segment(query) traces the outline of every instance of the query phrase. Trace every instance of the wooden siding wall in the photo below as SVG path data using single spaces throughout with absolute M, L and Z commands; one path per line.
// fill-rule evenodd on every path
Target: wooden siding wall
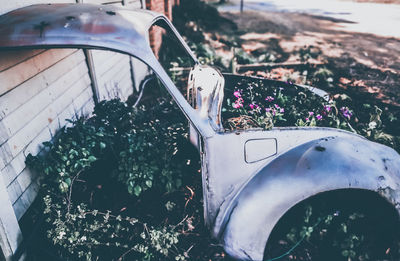
M 132 69 L 132 62 L 129 56 L 111 52 L 94 50 L 90 51 L 93 58 L 93 68 L 89 67 L 84 51 L 72 49 L 52 49 L 46 50 L 0 52 L 0 173 L 6 187 L 15 215 L 18 220 L 22 217 L 36 196 L 38 189 L 37 177 L 25 167 L 25 158 L 29 153 L 36 154 L 40 151 L 42 142 L 49 140 L 53 137 L 57 130 L 66 124 L 66 120 L 88 114 L 93 110 L 94 102 L 89 69 L 93 72 L 97 81 L 99 100 L 119 97 L 124 100 L 133 92 L 135 85 Z M 1 1 L 0 14 L 4 13 L 23 6 L 40 3 L 57 3 L 64 2 L 77 3 L 75 0 L 15 0 L 11 1 Z M 98 0 L 84 0 L 78 2 L 123 5 L 128 4 L 133 7 L 141 7 L 141 0 L 110 1 Z
M 1 53 L 0 60 L 0 170 L 17 218 L 20 219 L 35 198 L 38 188 L 35 175 L 25 167 L 25 158 L 31 152 L 34 156 L 40 151 L 41 143 L 52 138 L 58 129 L 66 124 L 65 120 L 90 113 L 94 106 L 92 89 L 85 57 L 82 50 L 66 49 L 56 50 L 47 50 Z
M 98 85 L 98 95 L 100 100 L 106 100 L 119 97 L 122 100 L 126 100 L 128 96 L 132 94 L 133 90 L 133 85 L 132 79 L 130 57 L 122 54 L 109 51 L 93 50 L 92 54 L 94 66 L 94 70 Z
M 130 56 L 108 51 L 96 50 L 91 50 L 91 55 L 93 59 L 93 71 L 97 80 L 98 90 L 98 96 L 99 100 L 105 100 L 118 97 L 122 100 L 126 100 L 130 94 L 132 94 L 133 89 L 137 89 L 137 83 L 134 76 L 134 72 L 132 67 L 137 59 L 129 57 Z M 107 4 L 111 4 L 121 6 L 126 6 L 134 8 L 144 8 L 144 0 L 80 0 L 79 2 L 84 3 Z M 142 65 L 138 64 L 135 68 L 140 66 L 144 68 L 139 71 L 148 71 L 143 66 L 143 62 Z
M 32 5 L 34 4 L 51 3 L 55 4 L 56 3 L 76 3 L 76 1 L 74 0 L 0 0 L 1 5 L 0 6 L 0 15 L 8 12 L 12 10 L 26 6 Z

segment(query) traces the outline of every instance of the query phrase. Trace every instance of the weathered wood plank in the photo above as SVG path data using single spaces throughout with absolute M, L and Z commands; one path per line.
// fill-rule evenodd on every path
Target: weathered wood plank
M 70 82 L 76 82 L 87 74 L 87 70 L 86 63 L 82 62 L 77 67 L 65 74 L 50 86 L 26 102 L 26 103 L 10 114 L 8 115 L 2 120 L 4 125 L 7 129 L 7 133 L 9 137 L 13 135 L 19 131 L 24 126 L 37 115 L 45 108 L 68 90 Z M 51 121 L 50 117 L 48 121 Z
M 132 85 L 131 75 L 129 74 L 127 74 L 125 78 L 121 81 L 122 87 L 122 97 L 125 102 L 131 94 L 132 95 L 134 91 L 134 89 Z
M 2 158 L 0 156 L 0 169 L 3 169 L 5 166 L 5 164 Z
M 78 95 L 90 85 L 90 81 L 89 76 L 86 75 L 85 77 L 80 79 L 69 88 L 63 95 L 59 97 L 49 106 L 43 110 L 20 130 L 16 134 L 9 138 L 9 140 L 0 147 L 0 153 L 2 150 L 11 151 L 11 157 L 15 157 L 33 138 L 37 136 L 43 129 L 45 127 L 55 119 L 59 111 L 71 104 L 77 95 Z M 6 163 L 10 162 L 10 159 L 5 158 Z
M 20 63 L 12 67 L 7 70 L 0 72 L 0 96 L 7 92 L 11 90 L 32 77 L 44 70 L 48 68 L 60 60 L 72 54 L 76 50 L 72 49 L 51 49 L 37 55 L 26 61 Z
M 20 50 L 4 51 L 0 51 L 0 72 L 5 70 L 15 65 L 31 58 L 32 57 L 37 55 L 45 51 L 45 50 L 40 49 L 38 50 Z
M 0 157 L 2 160 L 2 165 L 6 166 L 13 158 L 13 156 L 10 147 L 6 144 L 4 142 L 4 144 L 0 146 Z
M 26 211 L 28 207 L 28 206 L 25 205 L 23 201 L 22 203 L 22 199 L 19 198 L 12 206 L 16 217 L 18 221 L 21 218 Z
M 13 207 L 8 197 L 8 193 L 2 179 L 0 177 L 0 197 L 1 201 L 0 208 L 0 246 L 4 256 L 8 260 L 12 260 L 13 257 L 19 245 L 22 241 L 22 234 L 16 217 L 13 210 Z
M 44 129 L 27 147 L 24 151 L 20 153 L 1 171 L 5 182 L 9 185 L 17 180 L 20 185 L 21 190 L 24 191 L 36 178 L 35 174 L 26 169 L 25 160 L 26 156 L 29 152 L 33 154 L 36 154 L 40 152 L 40 144 L 45 141 L 50 140 L 52 137 L 50 127 L 48 129 Z M 92 94 L 89 86 L 74 102 L 70 104 L 68 109 L 64 110 L 70 114 L 65 118 L 73 118 L 75 111 L 79 114 L 83 113 L 86 114 L 92 112 L 94 105 L 91 95 Z M 58 123 L 54 128 L 54 132 L 59 128 Z M 14 193 L 19 191 L 13 190 Z M 71 110 L 74 111 L 74 113 L 71 113 Z
M 32 182 L 30 186 L 25 190 L 13 205 L 13 207 L 15 214 L 16 217 L 19 221 L 23 215 L 32 203 L 33 201 L 36 197 L 40 188 L 37 182 L 35 181 L 36 182 Z
M 93 50 L 92 53 L 94 65 L 95 65 L 96 77 L 100 77 L 105 74 L 109 70 L 117 63 L 120 58 L 120 57 L 117 53 L 113 52 L 103 51 Z
M 23 207 L 24 208 L 19 208 L 18 207 L 19 211 L 15 211 L 16 218 L 19 220 L 33 202 L 37 195 L 39 191 L 40 187 L 36 181 L 31 183 L 29 187 L 25 190 L 18 200 L 15 202 L 13 208 L 17 205 L 22 205 Z
M 68 89 L 71 82 L 76 82 L 87 74 L 87 70 L 86 63 L 83 61 L 70 71 L 64 74 L 62 74 L 60 78 L 50 86 L 36 95 L 30 99 L 24 104 L 10 114 L 5 117 L 2 121 L 7 130 L 7 133 L 9 137 L 13 135 L 17 132 L 31 120 L 34 118 L 45 108 L 55 100 L 64 94 Z M 52 119 L 48 118 L 49 122 Z
M 15 110 L 19 107 L 23 105 L 33 97 L 41 91 L 51 85 L 64 74 L 72 70 L 85 59 L 84 55 L 82 51 L 77 51 L 74 53 L 30 79 L 30 80 L 23 83 L 9 92 L 0 97 L 0 120 Z
M 48 126 L 53 136 L 56 135 L 57 132 L 61 127 L 66 126 L 70 126 L 70 125 L 67 120 L 71 120 L 69 119 L 75 120 L 80 117 L 85 117 L 90 114 L 87 114 L 85 110 L 83 114 L 81 111 L 82 107 L 89 102 L 92 102 L 94 107 L 94 102 L 92 98 L 92 91 L 90 87 L 88 86 L 79 96 L 74 99 L 73 103 L 69 104 L 67 108 L 63 108 L 65 109 L 57 115 L 57 120 Z M 81 97 L 85 97 L 84 99 Z M 91 113 L 92 111 L 88 112 Z
M 56 127 L 58 125 L 49 125 L 42 129 L 40 133 L 30 141 L 28 145 L 23 149 L 23 154 L 27 156 L 30 152 L 33 156 L 39 153 L 42 147 L 41 146 L 42 143 L 51 139 L 54 135 L 58 129 L 52 127 Z M 61 106 L 63 109 L 59 111 L 57 115 L 54 119 L 58 122 L 57 118 L 58 118 L 62 111 L 66 110 L 73 114 L 79 114 L 75 108 L 76 105 L 74 103 L 76 99 L 76 103 L 83 104 L 88 100 L 91 99 L 92 92 L 88 84 L 86 89 L 78 95 L 74 96 L 74 102 L 64 104 Z
M 40 152 L 43 148 L 42 144 L 44 141 L 48 141 L 52 139 L 53 136 L 47 126 L 44 129 L 28 143 L 23 145 L 25 145 L 21 153 L 26 156 L 30 153 L 33 155 L 36 155 L 40 153 Z
M 25 160 L 26 156 L 21 152 L 17 156 L 13 158 L 13 160 L 2 169 L 1 170 L 2 175 L 5 185 L 8 186 L 13 180 L 17 178 L 18 174 L 22 172 L 26 166 L 25 164 Z
M 46 4 L 50 2 L 49 0 L 8 0 L 6 1 L 2 1 L 1 5 L 0 6 L 0 15 L 8 12 L 15 9 L 34 4 L 39 4 L 41 3 Z M 73 0 L 51 0 L 51 3 L 74 3 L 77 1 Z
M 8 183 L 7 186 L 16 179 L 17 179 L 21 187 L 22 191 L 26 189 L 34 179 L 36 179 L 35 173 L 30 173 L 30 171 L 26 169 L 25 161 L 26 155 L 28 151 L 36 154 L 40 152 L 40 144 L 34 148 L 35 144 L 44 142 L 51 139 L 52 137 L 50 134 L 51 131 L 55 132 L 60 128 L 59 123 L 53 127 L 52 131 L 49 126 L 49 130 L 44 129 L 36 138 L 38 141 L 33 140 L 26 150 L 18 154 L 2 171 L 2 173 L 5 183 Z M 91 98 L 91 90 L 87 87 L 87 91 L 83 92 L 74 102 L 75 103 L 69 105 L 69 109 L 63 110 L 68 112 L 65 118 L 71 118 L 75 115 L 75 111 L 79 114 L 87 114 L 93 111 L 94 104 Z M 56 117 L 60 117 L 62 113 L 61 114 Z
M 129 63 L 122 61 L 123 62 L 116 63 L 106 74 L 102 75 L 101 79 L 103 82 L 103 84 L 105 84 L 109 82 L 115 82 L 113 83 L 119 82 L 121 74 L 121 73 L 125 74 L 128 72 L 129 74 L 130 70 Z
M 121 63 L 126 63 L 126 66 L 129 66 L 129 56 L 127 55 L 109 51 L 92 51 L 95 52 L 94 61 L 96 68 L 96 76 L 99 77 L 109 74 L 107 73 L 114 68 L 117 65 Z
M 83 116 L 87 116 L 86 111 L 86 110 L 84 107 L 85 103 L 86 104 L 90 101 L 92 101 L 92 92 L 90 88 L 88 88 L 79 96 L 75 99 L 73 103 L 75 112 L 78 116 L 79 117 Z
M 18 176 L 16 180 L 17 180 L 20 185 L 22 191 L 25 191 L 30 185 L 33 182 L 37 179 L 38 175 L 38 174 L 34 172 L 27 168 L 25 168 Z
M 122 99 L 120 100 L 126 100 L 127 96 L 126 95 L 127 92 L 131 92 L 133 91 L 133 88 L 131 78 L 130 69 L 128 68 L 124 68 L 124 70 L 122 70 L 115 75 L 114 74 L 114 79 L 118 80 L 115 83 L 116 87 L 114 88 L 118 89 L 118 97 Z M 130 96 L 131 93 L 129 93 Z
M 119 61 L 112 66 L 109 70 L 98 78 L 99 84 L 99 95 L 101 99 L 107 99 L 117 97 L 121 90 L 119 90 L 121 77 L 125 75 L 126 73 L 130 73 L 129 57 L 120 57 Z
M 19 198 L 23 191 L 21 188 L 21 187 L 17 180 L 14 180 L 12 183 L 7 186 L 7 190 L 9 197 L 9 199 L 12 204 L 17 201 L 18 197 Z
M 81 107 L 80 112 L 86 117 L 88 117 L 92 115 L 94 108 L 95 105 L 92 99 L 89 100 Z

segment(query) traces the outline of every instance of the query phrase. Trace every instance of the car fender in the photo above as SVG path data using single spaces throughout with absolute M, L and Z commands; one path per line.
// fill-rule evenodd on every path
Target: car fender
M 399 213 L 400 192 L 400 155 L 391 148 L 354 135 L 346 137 L 330 137 L 314 140 L 298 146 L 282 154 L 265 166 L 247 182 L 231 201 L 223 219 L 219 237 L 228 253 L 237 259 L 246 260 L 263 260 L 264 250 L 270 234 L 281 217 L 291 208 L 301 201 L 322 192 L 340 189 L 362 189 L 375 191 L 390 201 Z

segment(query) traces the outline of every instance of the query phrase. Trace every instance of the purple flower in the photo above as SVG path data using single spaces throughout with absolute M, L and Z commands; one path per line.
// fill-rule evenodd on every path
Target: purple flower
M 343 116 L 348 119 L 350 120 L 350 119 L 352 115 L 352 114 L 348 108 L 346 107 L 341 107 L 340 110 Z
M 232 94 L 237 98 L 241 97 L 241 92 L 240 91 L 236 91 Z
M 284 108 L 280 108 L 280 113 L 284 113 L 285 109 L 284 111 Z
M 274 97 L 270 96 L 268 96 L 264 99 L 269 102 L 274 101 Z
M 314 112 L 309 112 L 309 117 L 313 116 L 314 114 Z
M 267 112 L 270 112 L 271 110 L 271 108 L 265 108 L 266 113 Z
M 274 104 L 274 106 L 277 110 L 278 109 L 281 107 L 277 104 Z
M 319 114 L 316 116 L 317 120 L 321 120 L 322 118 L 323 117 Z
M 243 99 L 242 98 L 238 98 L 233 105 L 234 108 L 237 109 L 243 107 L 243 103 L 242 105 Z
M 331 110 L 331 106 L 329 105 L 324 105 L 324 109 L 326 112 L 330 112 Z
M 254 103 L 253 103 L 249 105 L 251 109 L 258 109 L 259 107 L 260 106 Z
M 305 117 L 306 122 L 310 121 L 309 120 L 308 116 L 306 119 Z

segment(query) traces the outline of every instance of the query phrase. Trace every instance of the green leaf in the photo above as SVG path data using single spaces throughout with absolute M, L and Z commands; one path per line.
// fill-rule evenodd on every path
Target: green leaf
M 138 185 L 137 184 L 134 188 L 134 193 L 137 197 L 138 196 L 141 194 L 142 190 L 142 188 Z
M 131 194 L 133 193 L 133 187 L 129 185 L 128 186 L 128 193 Z
M 71 179 L 69 177 L 64 180 L 67 185 L 70 186 L 71 184 Z
M 152 186 L 152 181 L 150 180 L 146 180 L 145 185 L 146 183 L 147 187 L 151 188 Z
M 91 162 L 93 162 L 97 160 L 98 159 L 94 156 L 92 155 L 88 157 L 88 161 Z
M 67 192 L 69 187 L 67 183 L 63 181 L 59 184 L 59 188 L 62 193 L 63 193 Z

